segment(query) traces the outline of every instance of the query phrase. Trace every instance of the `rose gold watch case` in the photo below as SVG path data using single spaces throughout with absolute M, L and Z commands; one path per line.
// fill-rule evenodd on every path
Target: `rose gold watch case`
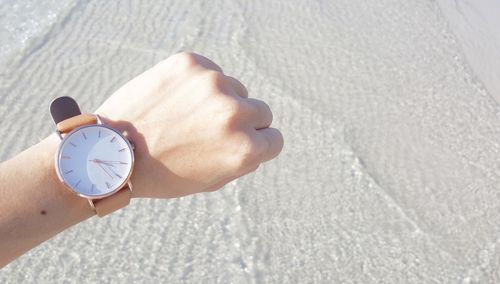
M 68 133 L 63 137 L 60 134 L 61 140 L 55 155 L 55 169 L 60 182 L 64 184 L 67 189 L 78 196 L 86 198 L 90 200 L 96 200 L 104 198 L 110 196 L 114 194 L 123 188 L 127 183 L 130 187 L 130 190 L 132 190 L 130 179 L 134 168 L 134 163 L 135 157 L 134 152 L 134 148 L 128 139 L 122 135 L 119 131 L 113 128 L 106 125 L 102 124 L 98 116 L 98 124 L 87 125 L 81 126 L 74 129 Z M 96 126 L 103 127 L 108 129 L 114 132 L 124 139 L 130 151 L 131 155 L 131 167 L 129 172 L 124 182 L 120 184 L 117 188 L 110 192 L 102 195 L 95 195 L 91 196 L 80 193 L 74 190 L 70 185 L 66 183 L 62 177 L 60 168 L 59 167 L 59 161 L 61 153 L 61 147 L 66 139 L 72 135 L 75 132 L 81 129 Z

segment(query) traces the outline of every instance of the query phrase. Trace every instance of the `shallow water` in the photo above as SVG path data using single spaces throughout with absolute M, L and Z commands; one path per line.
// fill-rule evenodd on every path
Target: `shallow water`
M 287 144 L 278 160 L 265 164 L 255 173 L 232 183 L 219 192 L 165 201 L 141 200 L 105 219 L 91 219 L 66 231 L 20 258 L 0 271 L 0 283 L 42 282 L 169 282 L 302 283 L 307 282 L 388 283 L 491 283 L 500 282 L 500 259 L 497 245 L 500 240 L 500 159 L 500 115 L 498 104 L 466 62 L 461 44 L 437 3 L 426 1 L 278 1 L 176 1 L 161 5 L 145 1 L 66 1 L 66 7 L 31 4 L 33 16 L 40 15 L 36 30 L 18 36 L 2 32 L 0 40 L 10 46 L 1 49 L 0 98 L 1 136 L 0 159 L 6 159 L 52 132 L 53 127 L 47 110 L 49 102 L 58 95 L 74 95 L 85 110 L 93 110 L 115 89 L 156 62 L 179 50 L 193 50 L 216 60 L 228 74 L 239 78 L 249 87 L 250 95 L 268 101 L 275 114 L 275 125 L 282 130 Z M 16 27 L 25 21 L 11 16 L 0 19 Z M 15 2 L 4 2 L 1 15 Z
M 495 0 L 438 0 L 444 16 L 448 19 L 449 25 L 460 44 L 462 50 L 477 79 L 481 82 L 498 103 L 500 103 L 500 19 L 499 15 L 500 11 L 500 2 Z

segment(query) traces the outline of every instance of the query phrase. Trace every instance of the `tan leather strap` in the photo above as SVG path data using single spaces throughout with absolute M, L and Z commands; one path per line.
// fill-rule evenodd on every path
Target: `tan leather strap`
M 131 189 L 128 185 L 120 190 L 116 193 L 108 197 L 101 199 L 89 200 L 90 205 L 96 212 L 99 217 L 105 216 L 113 212 L 126 206 L 130 203 L 131 195 Z M 67 118 L 57 123 L 57 129 L 61 134 L 65 134 L 78 127 L 85 125 L 91 125 L 97 123 L 97 116 L 90 114 L 80 114 L 75 116 Z
M 93 206 L 98 216 L 101 217 L 105 216 L 109 214 L 126 206 L 130 203 L 131 195 L 131 190 L 128 185 L 111 196 L 102 199 L 94 200 L 89 200 L 89 202 L 93 203 Z
M 58 131 L 62 134 L 67 133 L 76 128 L 85 125 L 97 124 L 97 118 L 95 115 L 89 114 L 79 114 L 81 115 L 74 116 L 66 119 L 60 122 L 56 125 Z

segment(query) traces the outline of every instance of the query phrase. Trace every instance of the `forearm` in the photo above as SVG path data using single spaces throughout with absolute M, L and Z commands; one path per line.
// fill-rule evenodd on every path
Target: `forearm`
M 52 135 L 13 158 L 0 164 L 0 267 L 4 266 L 17 257 L 34 247 L 69 227 L 82 221 L 94 215 L 86 199 L 80 198 L 64 188 L 63 184 L 58 179 L 54 167 L 54 156 L 58 143 L 58 137 Z

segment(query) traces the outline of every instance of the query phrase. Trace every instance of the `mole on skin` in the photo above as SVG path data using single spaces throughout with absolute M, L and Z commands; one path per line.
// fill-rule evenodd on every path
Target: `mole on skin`
M 47 212 L 44 210 L 43 210 L 39 213 L 42 215 L 46 215 Z

